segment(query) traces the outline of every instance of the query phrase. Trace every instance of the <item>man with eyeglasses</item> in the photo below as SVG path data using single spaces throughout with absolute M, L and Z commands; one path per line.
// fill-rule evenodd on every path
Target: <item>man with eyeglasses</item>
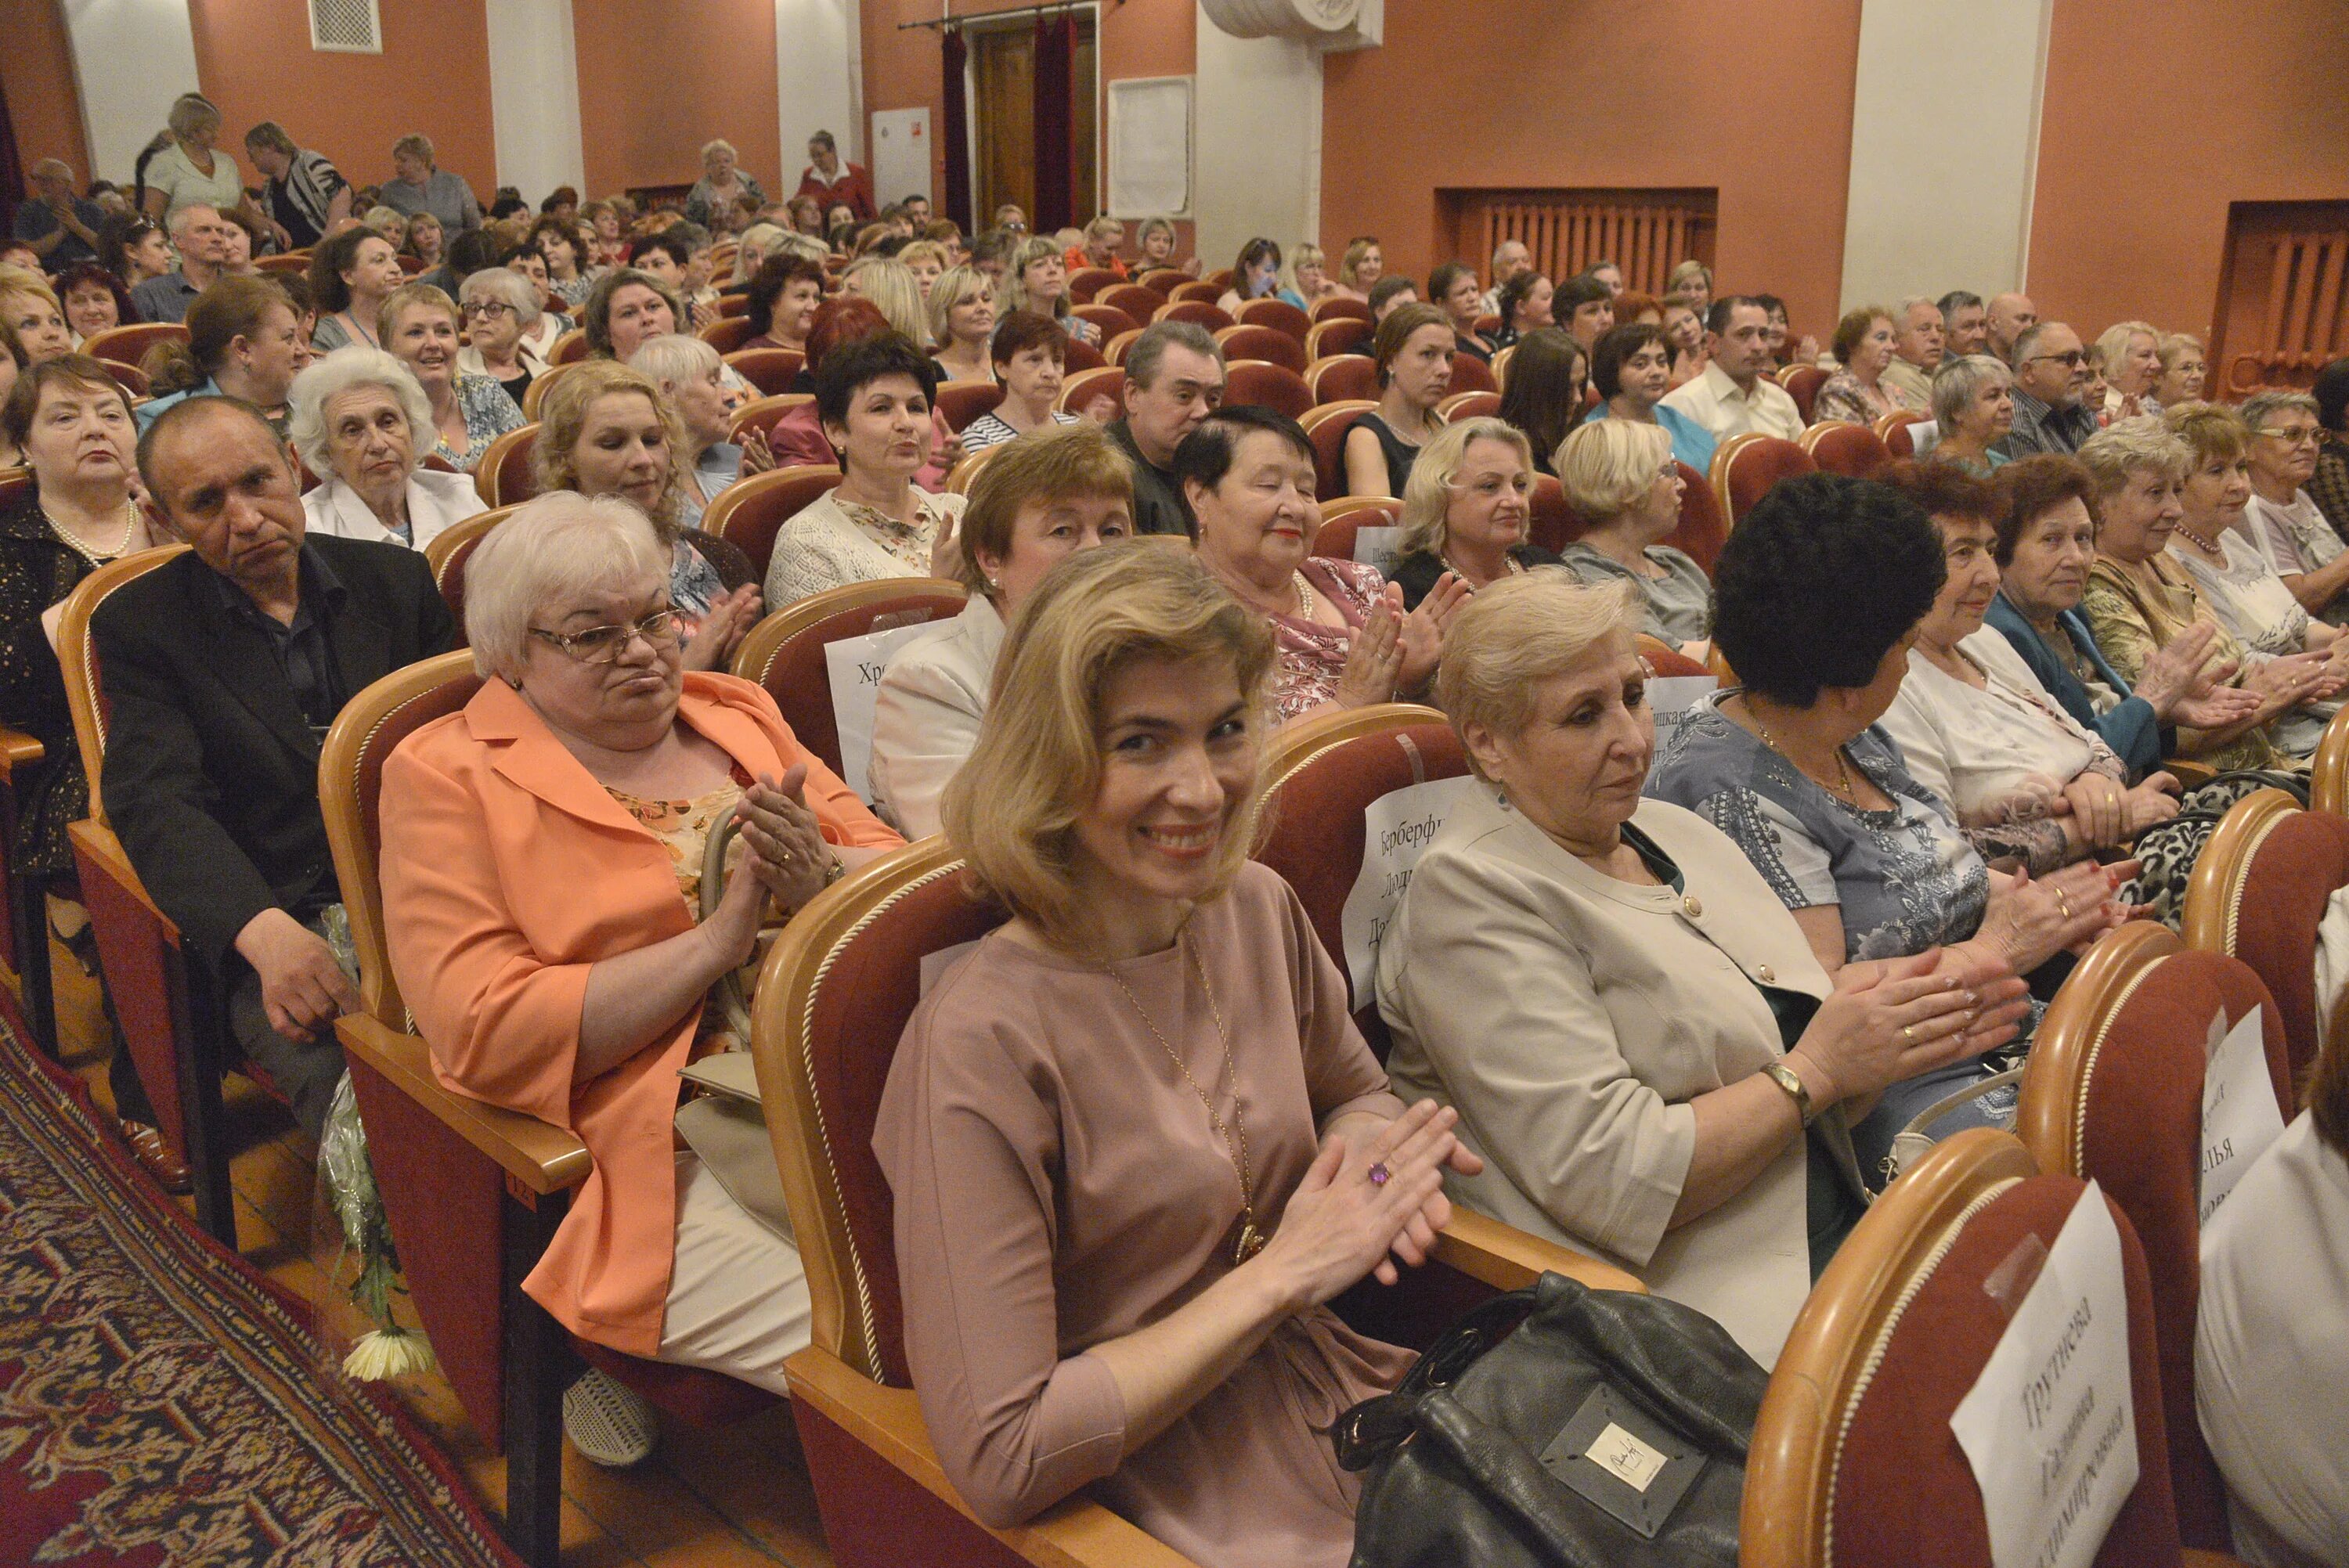
M 421 553 L 396 544 L 306 535 L 299 482 L 289 451 L 252 407 L 226 397 L 202 397 L 170 408 L 142 436 L 138 455 L 151 521 L 192 548 L 110 593 L 94 614 L 90 629 L 111 718 L 100 795 L 135 872 L 213 983 L 236 1046 L 287 1094 L 303 1131 L 317 1139 L 344 1066 L 332 1023 L 358 1000 L 325 936 L 326 913 L 340 901 L 316 791 L 320 742 L 343 704 L 378 677 L 452 646 L 455 627 Z
M 2332 624 L 2349 624 L 2349 552 L 2305 487 L 2314 473 L 2323 436 L 2316 398 L 2309 393 L 2279 389 L 2258 392 L 2244 401 L 2239 411 L 2254 434 L 2250 454 L 2251 495 L 2246 508 L 2252 537 L 2300 605 Z
M 2002 448 L 2011 459 L 2043 453 L 2072 455 L 2098 429 L 2095 415 L 2083 405 L 2082 395 L 2090 379 L 2083 346 L 2075 331 L 2061 322 L 2046 322 L 2025 327 L 2013 341 L 2013 428 Z

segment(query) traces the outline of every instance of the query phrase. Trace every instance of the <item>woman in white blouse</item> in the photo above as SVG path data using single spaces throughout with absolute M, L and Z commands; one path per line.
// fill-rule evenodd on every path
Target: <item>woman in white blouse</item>
M 309 531 L 325 535 L 398 542 L 420 550 L 446 528 L 486 509 L 471 478 L 422 467 L 437 438 L 431 404 L 409 367 L 384 350 L 353 344 L 326 355 L 296 376 L 289 392 L 289 439 L 304 464 L 323 481 L 302 499 Z
M 771 613 L 825 590 L 857 582 L 940 574 L 952 569 L 955 527 L 966 503 L 963 496 L 925 492 L 915 484 L 915 477 L 930 460 L 935 441 L 932 404 L 937 378 L 936 365 L 904 336 L 891 333 L 840 347 L 824 357 L 817 372 L 816 407 L 824 438 L 840 455 L 844 477 L 838 486 L 784 523 L 778 535 L 765 581 L 765 603 Z
M 1040 434 L 1009 446 L 979 470 L 963 515 L 955 575 L 971 591 L 967 608 L 955 619 L 913 638 L 895 652 L 881 680 L 874 709 L 868 788 L 875 807 L 910 839 L 940 831 L 940 801 L 946 788 L 976 742 L 1008 622 L 1053 566 L 1070 555 L 1133 536 L 1132 469 L 1114 441 L 1099 427 L 1087 425 Z
M 1880 722 L 1898 744 L 1909 774 L 1952 809 L 1969 839 L 1986 861 L 2019 860 L 2035 875 L 2128 842 L 2139 830 L 2177 815 L 2178 781 L 2157 770 L 2131 788 L 2127 767 L 2096 734 L 2077 723 L 2047 691 L 2002 634 L 1984 630 L 1984 616 L 2001 584 L 1994 552 L 2000 499 L 1992 486 L 1944 463 L 1903 464 L 1880 476 L 1930 515 L 1944 546 L 1947 576 L 1932 607 L 1919 624 L 1899 691 Z

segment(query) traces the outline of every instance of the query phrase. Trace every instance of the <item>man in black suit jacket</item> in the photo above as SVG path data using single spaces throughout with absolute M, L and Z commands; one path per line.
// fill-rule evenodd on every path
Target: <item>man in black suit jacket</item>
M 219 984 L 238 1047 L 287 1091 L 304 1131 L 317 1138 L 344 1065 L 331 1025 L 358 1001 L 322 933 L 322 912 L 340 900 L 316 790 L 323 735 L 342 706 L 376 679 L 452 645 L 454 625 L 421 554 L 394 544 L 306 536 L 296 471 L 287 450 L 254 408 L 224 397 L 188 399 L 160 417 L 140 443 L 139 460 L 154 520 L 192 549 L 109 595 L 90 625 L 111 715 L 101 786 L 106 809 L 144 886 Z

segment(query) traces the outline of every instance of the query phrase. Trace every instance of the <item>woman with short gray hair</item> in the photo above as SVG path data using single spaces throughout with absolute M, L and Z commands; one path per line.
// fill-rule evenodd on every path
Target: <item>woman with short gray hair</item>
M 468 275 L 459 286 L 460 311 L 471 338 L 460 352 L 457 366 L 461 375 L 489 377 L 519 406 L 533 380 L 547 367 L 532 335 L 543 316 L 537 290 L 521 275 L 505 267 L 489 267 Z
M 289 394 L 289 440 L 305 466 L 323 481 L 301 499 L 310 531 L 328 536 L 398 542 L 419 550 L 450 525 L 486 510 L 470 478 L 424 469 L 421 462 L 438 438 L 430 400 L 408 366 L 385 350 L 352 345 L 326 355 L 295 377 Z
M 381 185 L 378 201 L 405 214 L 429 211 L 441 223 L 447 240 L 452 242 L 460 232 L 481 227 L 481 211 L 471 186 L 461 176 L 435 168 L 435 149 L 429 138 L 412 132 L 397 139 L 390 151 L 396 177 Z
M 2144 321 L 2125 321 L 2110 326 L 2095 342 L 2105 367 L 2106 389 L 2103 411 L 2107 421 L 2159 412 L 2162 406 L 2154 396 L 2163 370 L 2158 349 L 2162 335 L 2158 328 Z
M 1932 377 L 1932 410 L 1940 436 L 1930 455 L 1935 459 L 1952 463 L 1977 478 L 1985 478 L 2011 459 L 2005 452 L 1994 449 L 2012 431 L 2013 413 L 2013 374 L 2003 363 L 1992 356 L 1977 354 L 1945 359 Z
M 739 169 L 737 149 L 722 138 L 706 142 L 701 150 L 703 175 L 688 194 L 684 212 L 685 219 L 709 229 L 715 228 L 737 201 L 747 197 L 758 209 L 767 205 L 767 197 L 754 178 Z

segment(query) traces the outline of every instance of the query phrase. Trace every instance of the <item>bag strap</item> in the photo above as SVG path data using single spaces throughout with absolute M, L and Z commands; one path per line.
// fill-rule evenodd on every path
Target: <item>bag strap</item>
M 1542 1284 L 1489 1297 L 1461 1316 L 1420 1357 L 1393 1392 L 1362 1401 L 1341 1414 L 1330 1431 L 1338 1462 L 1348 1470 L 1366 1470 L 1413 1433 L 1413 1412 L 1423 1398 L 1452 1384 L 1490 1348 L 1507 1336 L 1543 1296 Z M 1545 1274 L 1543 1284 L 1557 1276 Z

